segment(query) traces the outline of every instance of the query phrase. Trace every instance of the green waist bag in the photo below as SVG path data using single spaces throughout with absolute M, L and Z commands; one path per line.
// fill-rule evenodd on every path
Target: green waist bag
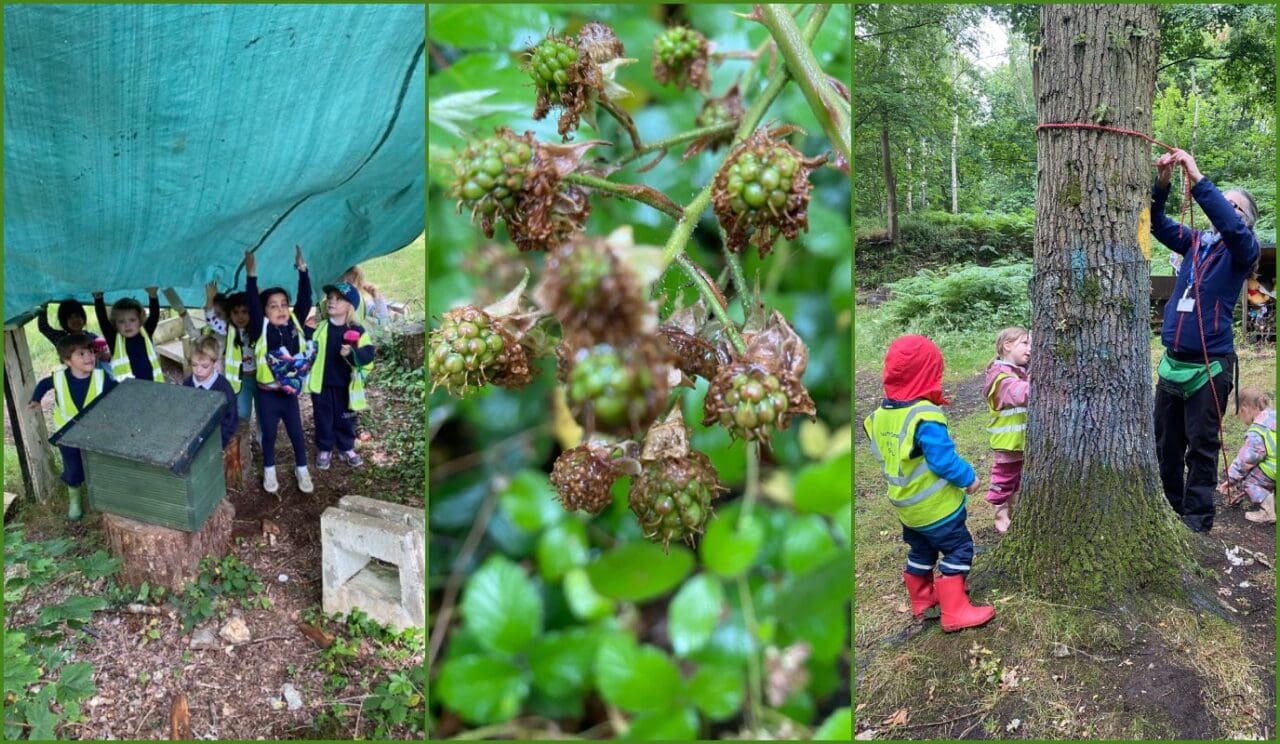
M 1184 362 L 1172 359 L 1166 354 L 1162 359 L 1158 368 L 1161 388 L 1188 399 L 1207 383 L 1211 375 L 1216 377 L 1222 370 L 1221 363 L 1216 360 L 1212 361 L 1207 371 L 1204 363 L 1194 362 Z

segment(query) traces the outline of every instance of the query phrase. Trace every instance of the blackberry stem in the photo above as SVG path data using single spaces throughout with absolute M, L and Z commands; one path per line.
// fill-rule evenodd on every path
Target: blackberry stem
M 760 21 L 768 30 L 786 64 L 786 68 L 802 91 L 812 111 L 823 127 L 831 144 L 847 161 L 852 163 L 850 133 L 851 114 L 849 106 L 832 87 L 809 46 L 810 39 L 802 38 L 801 31 L 783 5 L 758 5 Z M 820 5 L 815 8 L 815 14 L 830 11 L 830 5 Z
M 740 354 L 746 351 L 745 343 L 734 322 L 728 315 L 727 308 L 722 302 L 715 288 L 709 284 L 706 277 L 686 254 L 682 252 L 675 257 L 675 262 L 693 282 L 695 287 L 706 301 L 716 318 L 721 322 L 735 349 Z
M 731 121 L 726 123 L 697 128 L 652 142 L 635 149 L 616 163 L 617 167 L 622 167 L 639 158 L 650 153 L 669 149 L 676 145 L 706 136 L 711 136 L 734 131 L 734 125 Z
M 602 178 L 582 173 L 572 173 L 564 177 L 563 181 L 584 186 L 620 197 L 634 200 L 647 205 L 675 219 L 679 219 L 682 214 L 681 208 L 672 201 L 657 198 L 663 196 L 659 192 L 629 184 L 621 184 Z

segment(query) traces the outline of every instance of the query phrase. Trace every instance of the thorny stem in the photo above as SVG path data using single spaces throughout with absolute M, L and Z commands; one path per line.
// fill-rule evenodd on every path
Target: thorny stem
M 712 136 L 733 131 L 734 125 L 729 122 L 721 124 L 697 128 L 687 131 L 659 140 L 654 141 L 634 150 L 617 162 L 616 166 L 621 167 L 649 153 L 668 149 L 681 143 L 698 139 L 705 136 Z
M 761 23 L 769 30 L 786 64 L 786 68 L 804 94 L 812 111 L 821 124 L 831 143 L 847 162 L 852 162 L 850 132 L 850 109 L 829 82 L 791 15 L 786 10 L 784 5 L 759 5 L 756 10 Z M 815 8 L 815 14 L 829 12 L 830 5 Z
M 762 679 L 760 665 L 759 650 L 756 646 L 759 636 L 753 602 L 745 575 L 736 579 L 740 602 L 748 635 L 751 640 L 751 648 L 747 656 L 748 688 L 749 707 L 746 712 L 747 724 L 754 731 L 759 724 L 763 708 L 762 695 Z
M 750 442 L 747 447 L 746 480 L 742 509 L 739 514 L 738 524 L 739 530 L 750 517 L 760 491 L 759 442 Z
M 682 253 L 676 256 L 675 261 L 694 283 L 695 287 L 710 306 L 713 313 L 723 326 L 726 333 L 737 352 L 742 354 L 746 349 L 745 342 L 738 331 L 719 295 L 703 273 L 686 254 Z
M 677 204 L 668 200 L 659 199 L 660 193 L 647 189 L 627 184 L 621 184 L 602 178 L 582 173 L 572 173 L 564 177 L 564 181 L 581 185 L 617 196 L 634 200 L 647 205 L 675 219 L 680 219 L 682 212 Z
M 741 260 L 737 253 L 732 251 L 727 248 L 727 240 L 725 240 L 725 247 L 724 254 L 726 262 L 730 269 L 735 286 L 744 305 L 744 316 L 749 309 L 745 305 L 751 298 L 751 293 L 746 281 Z

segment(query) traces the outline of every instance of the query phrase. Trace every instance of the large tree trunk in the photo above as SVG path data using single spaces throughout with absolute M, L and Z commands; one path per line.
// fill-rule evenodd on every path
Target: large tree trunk
M 913 198 L 915 179 L 912 158 L 912 150 L 910 146 L 907 146 L 905 154 L 907 171 L 907 187 L 906 191 L 907 197 L 907 201 L 906 210 L 908 214 L 913 213 Z
M 145 582 L 152 586 L 163 586 L 176 593 L 183 593 L 187 585 L 199 575 L 199 561 L 206 556 L 220 558 L 225 555 L 229 547 L 235 512 L 229 500 L 223 499 L 198 531 L 188 532 L 145 523 L 110 513 L 104 513 L 102 523 L 110 554 L 122 559 L 121 569 L 115 580 L 123 585 L 138 586 Z
M 1017 577 L 1022 586 L 1041 595 L 1097 606 L 1139 591 L 1161 591 L 1176 587 L 1187 551 L 1183 530 L 1163 496 L 1154 450 L 1149 317 L 1149 266 L 1141 248 L 1152 175 L 1150 146 L 1140 138 L 1088 129 L 1051 129 L 1039 131 L 1032 325 L 1031 393 L 1023 494 L 1012 528 L 993 558 L 993 565 Z M 1158 23 L 1154 5 L 1047 5 L 1042 7 L 1036 71 L 1039 122 L 1100 122 L 1117 127 L 1149 132 L 1158 52 Z
M 929 156 L 926 140 L 922 137 L 920 147 L 922 167 L 921 168 L 920 191 L 920 208 L 923 211 L 928 209 L 928 187 L 927 183 Z
M 880 133 L 880 140 L 886 201 L 886 222 L 889 242 L 896 241 L 898 234 L 898 218 L 896 196 L 896 183 L 893 170 L 891 157 L 887 115 L 882 119 L 882 127 Z

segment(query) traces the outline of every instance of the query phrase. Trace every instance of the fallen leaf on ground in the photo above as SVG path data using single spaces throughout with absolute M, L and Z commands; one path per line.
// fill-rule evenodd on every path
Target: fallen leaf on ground
M 891 726 L 896 726 L 905 725 L 909 719 L 909 713 L 907 709 L 903 708 L 897 711 L 883 721 L 883 725 Z

